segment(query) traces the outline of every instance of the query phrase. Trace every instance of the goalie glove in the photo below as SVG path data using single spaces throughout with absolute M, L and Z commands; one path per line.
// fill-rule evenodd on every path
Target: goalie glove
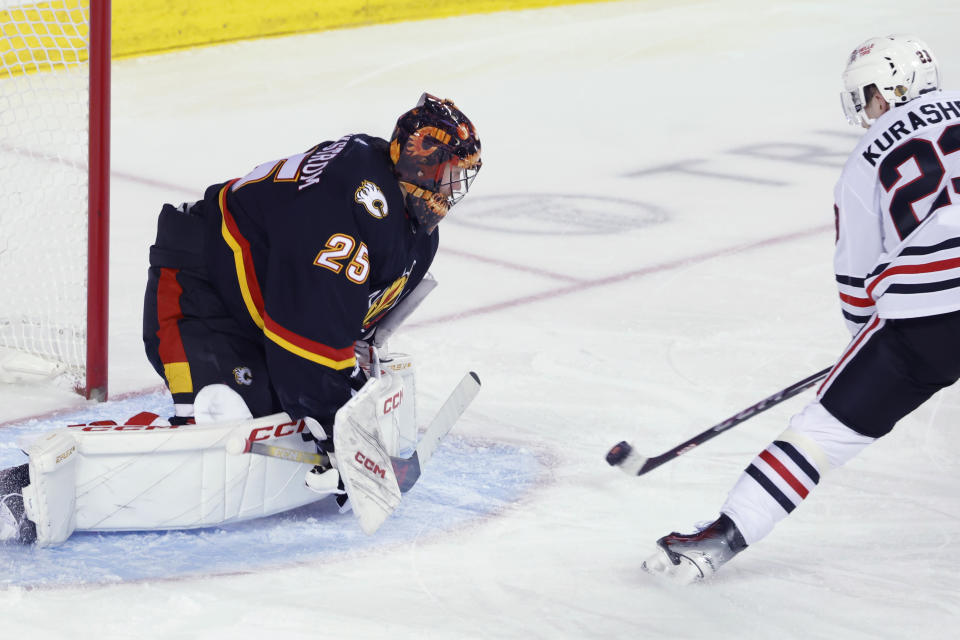
M 380 362 L 378 348 L 369 342 L 361 340 L 356 340 L 354 347 L 354 351 L 358 366 L 363 375 L 363 382 L 371 378 L 379 377 L 381 370 L 374 367 L 375 364 L 379 368 Z

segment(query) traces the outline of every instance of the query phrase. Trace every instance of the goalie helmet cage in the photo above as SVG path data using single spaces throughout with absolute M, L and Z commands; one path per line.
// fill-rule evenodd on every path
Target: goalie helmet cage
M 111 0 L 8 0 L 0 5 L 0 120 L 3 133 L 0 143 L 0 199 L 0 280 L 0 356 L 13 354 L 13 381 L 57 378 L 92 400 L 107 399 L 108 308 Z

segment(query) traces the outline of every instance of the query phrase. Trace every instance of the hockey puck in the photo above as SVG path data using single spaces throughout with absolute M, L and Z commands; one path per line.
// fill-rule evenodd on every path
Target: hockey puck
M 607 463 L 612 466 L 618 466 L 628 457 L 632 450 L 631 446 L 627 441 L 622 441 L 610 449 L 606 456 Z
M 236 436 L 227 440 L 225 444 L 225 449 L 228 454 L 235 455 L 240 455 L 246 453 L 249 449 L 249 444 L 248 440 L 240 436 Z

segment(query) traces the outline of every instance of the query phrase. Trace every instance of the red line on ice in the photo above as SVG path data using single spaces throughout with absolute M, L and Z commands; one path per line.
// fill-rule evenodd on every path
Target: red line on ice
M 426 319 L 419 322 L 409 324 L 406 328 L 419 328 L 496 312 L 502 310 L 557 298 L 609 285 L 618 284 L 628 280 L 698 264 L 715 258 L 773 246 L 816 235 L 834 228 L 830 225 L 822 225 L 813 228 L 755 241 L 649 266 L 601 278 L 577 281 L 569 285 L 543 291 L 446 315 Z M 530 269 L 516 264 L 516 270 L 530 271 Z M 500 266 L 508 266 L 509 263 L 502 262 Z M 460 253 L 465 258 L 471 255 Z

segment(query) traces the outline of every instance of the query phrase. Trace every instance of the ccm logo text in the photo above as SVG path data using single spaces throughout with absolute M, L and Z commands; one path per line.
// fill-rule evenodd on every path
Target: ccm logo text
M 375 475 L 379 475 L 383 479 L 385 479 L 385 470 L 365 456 L 361 452 L 357 451 L 355 458 L 356 462 L 366 469 L 370 471 Z
M 384 400 L 382 411 L 383 415 L 385 415 L 398 408 L 399 408 L 403 400 L 403 391 L 402 389 Z
M 305 430 L 305 423 L 302 419 L 298 421 L 291 421 L 277 425 L 273 425 L 252 429 L 249 433 L 248 438 L 251 442 L 263 440 L 280 438 L 301 433 Z

